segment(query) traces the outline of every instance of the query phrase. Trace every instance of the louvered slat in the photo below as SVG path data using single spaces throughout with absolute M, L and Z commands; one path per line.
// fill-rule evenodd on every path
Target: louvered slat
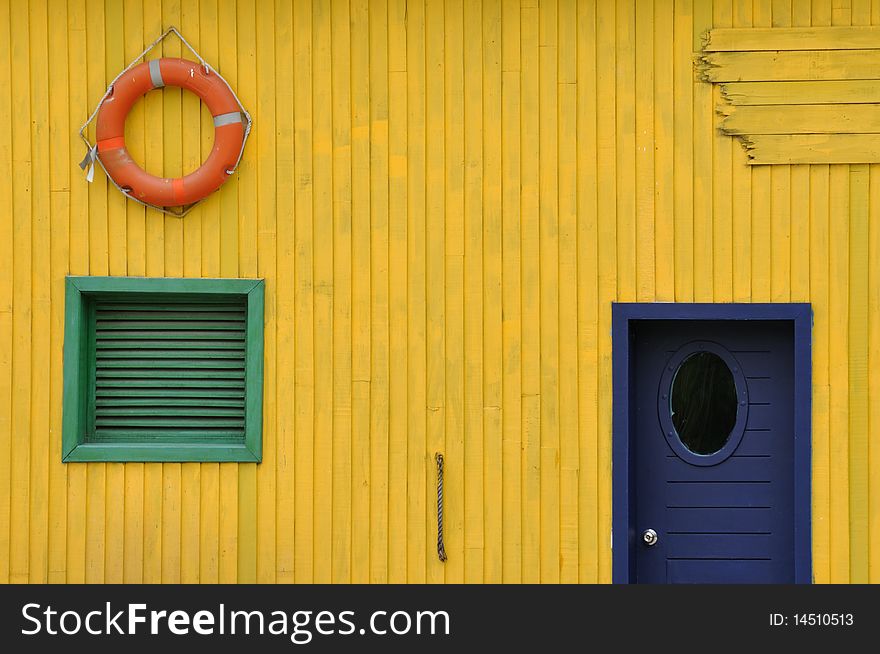
M 91 397 L 90 415 L 92 428 L 89 440 L 96 442 L 229 442 L 243 439 L 245 426 L 245 345 L 246 307 L 244 301 L 176 301 L 141 303 L 126 301 L 98 300 L 91 309 L 95 328 L 91 360 L 95 392 Z

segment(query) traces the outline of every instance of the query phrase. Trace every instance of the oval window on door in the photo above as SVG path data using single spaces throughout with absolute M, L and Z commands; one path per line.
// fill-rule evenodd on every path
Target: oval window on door
M 659 392 L 658 412 L 668 443 L 680 458 L 697 465 L 714 465 L 726 459 L 737 447 L 744 431 L 748 406 L 746 382 L 740 367 L 731 353 L 719 344 L 705 341 L 687 343 L 672 356 L 662 376 Z

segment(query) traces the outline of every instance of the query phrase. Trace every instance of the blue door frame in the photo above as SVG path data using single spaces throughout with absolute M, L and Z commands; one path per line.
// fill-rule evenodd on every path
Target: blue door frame
M 613 385 L 612 468 L 613 486 L 612 578 L 614 583 L 629 583 L 635 579 L 635 559 L 633 552 L 636 534 L 633 522 L 635 497 L 631 492 L 634 459 L 631 446 L 632 407 L 630 401 L 631 345 L 631 322 L 643 320 L 768 320 L 792 321 L 794 333 L 794 487 L 795 513 L 794 517 L 795 583 L 812 583 L 811 554 L 811 398 L 812 370 L 811 355 L 812 311 L 809 303 L 710 304 L 706 303 L 613 303 L 612 310 Z

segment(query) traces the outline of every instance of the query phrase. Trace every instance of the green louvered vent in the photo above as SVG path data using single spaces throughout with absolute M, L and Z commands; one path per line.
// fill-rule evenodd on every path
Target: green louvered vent
M 155 302 L 95 300 L 91 312 L 95 337 L 91 350 L 94 395 L 90 398 L 89 415 L 91 428 L 87 442 L 242 442 L 245 435 L 245 350 L 246 304 L 244 299 L 168 301 L 164 298 Z

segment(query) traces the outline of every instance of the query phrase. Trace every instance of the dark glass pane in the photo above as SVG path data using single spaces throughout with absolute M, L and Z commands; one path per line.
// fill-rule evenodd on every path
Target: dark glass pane
M 726 363 L 716 354 L 709 352 L 699 352 L 690 356 L 681 363 L 674 377 L 671 393 L 671 417 L 679 438 L 688 449 L 697 454 L 712 454 L 721 449 L 727 441 L 736 422 L 737 400 L 734 378 Z

